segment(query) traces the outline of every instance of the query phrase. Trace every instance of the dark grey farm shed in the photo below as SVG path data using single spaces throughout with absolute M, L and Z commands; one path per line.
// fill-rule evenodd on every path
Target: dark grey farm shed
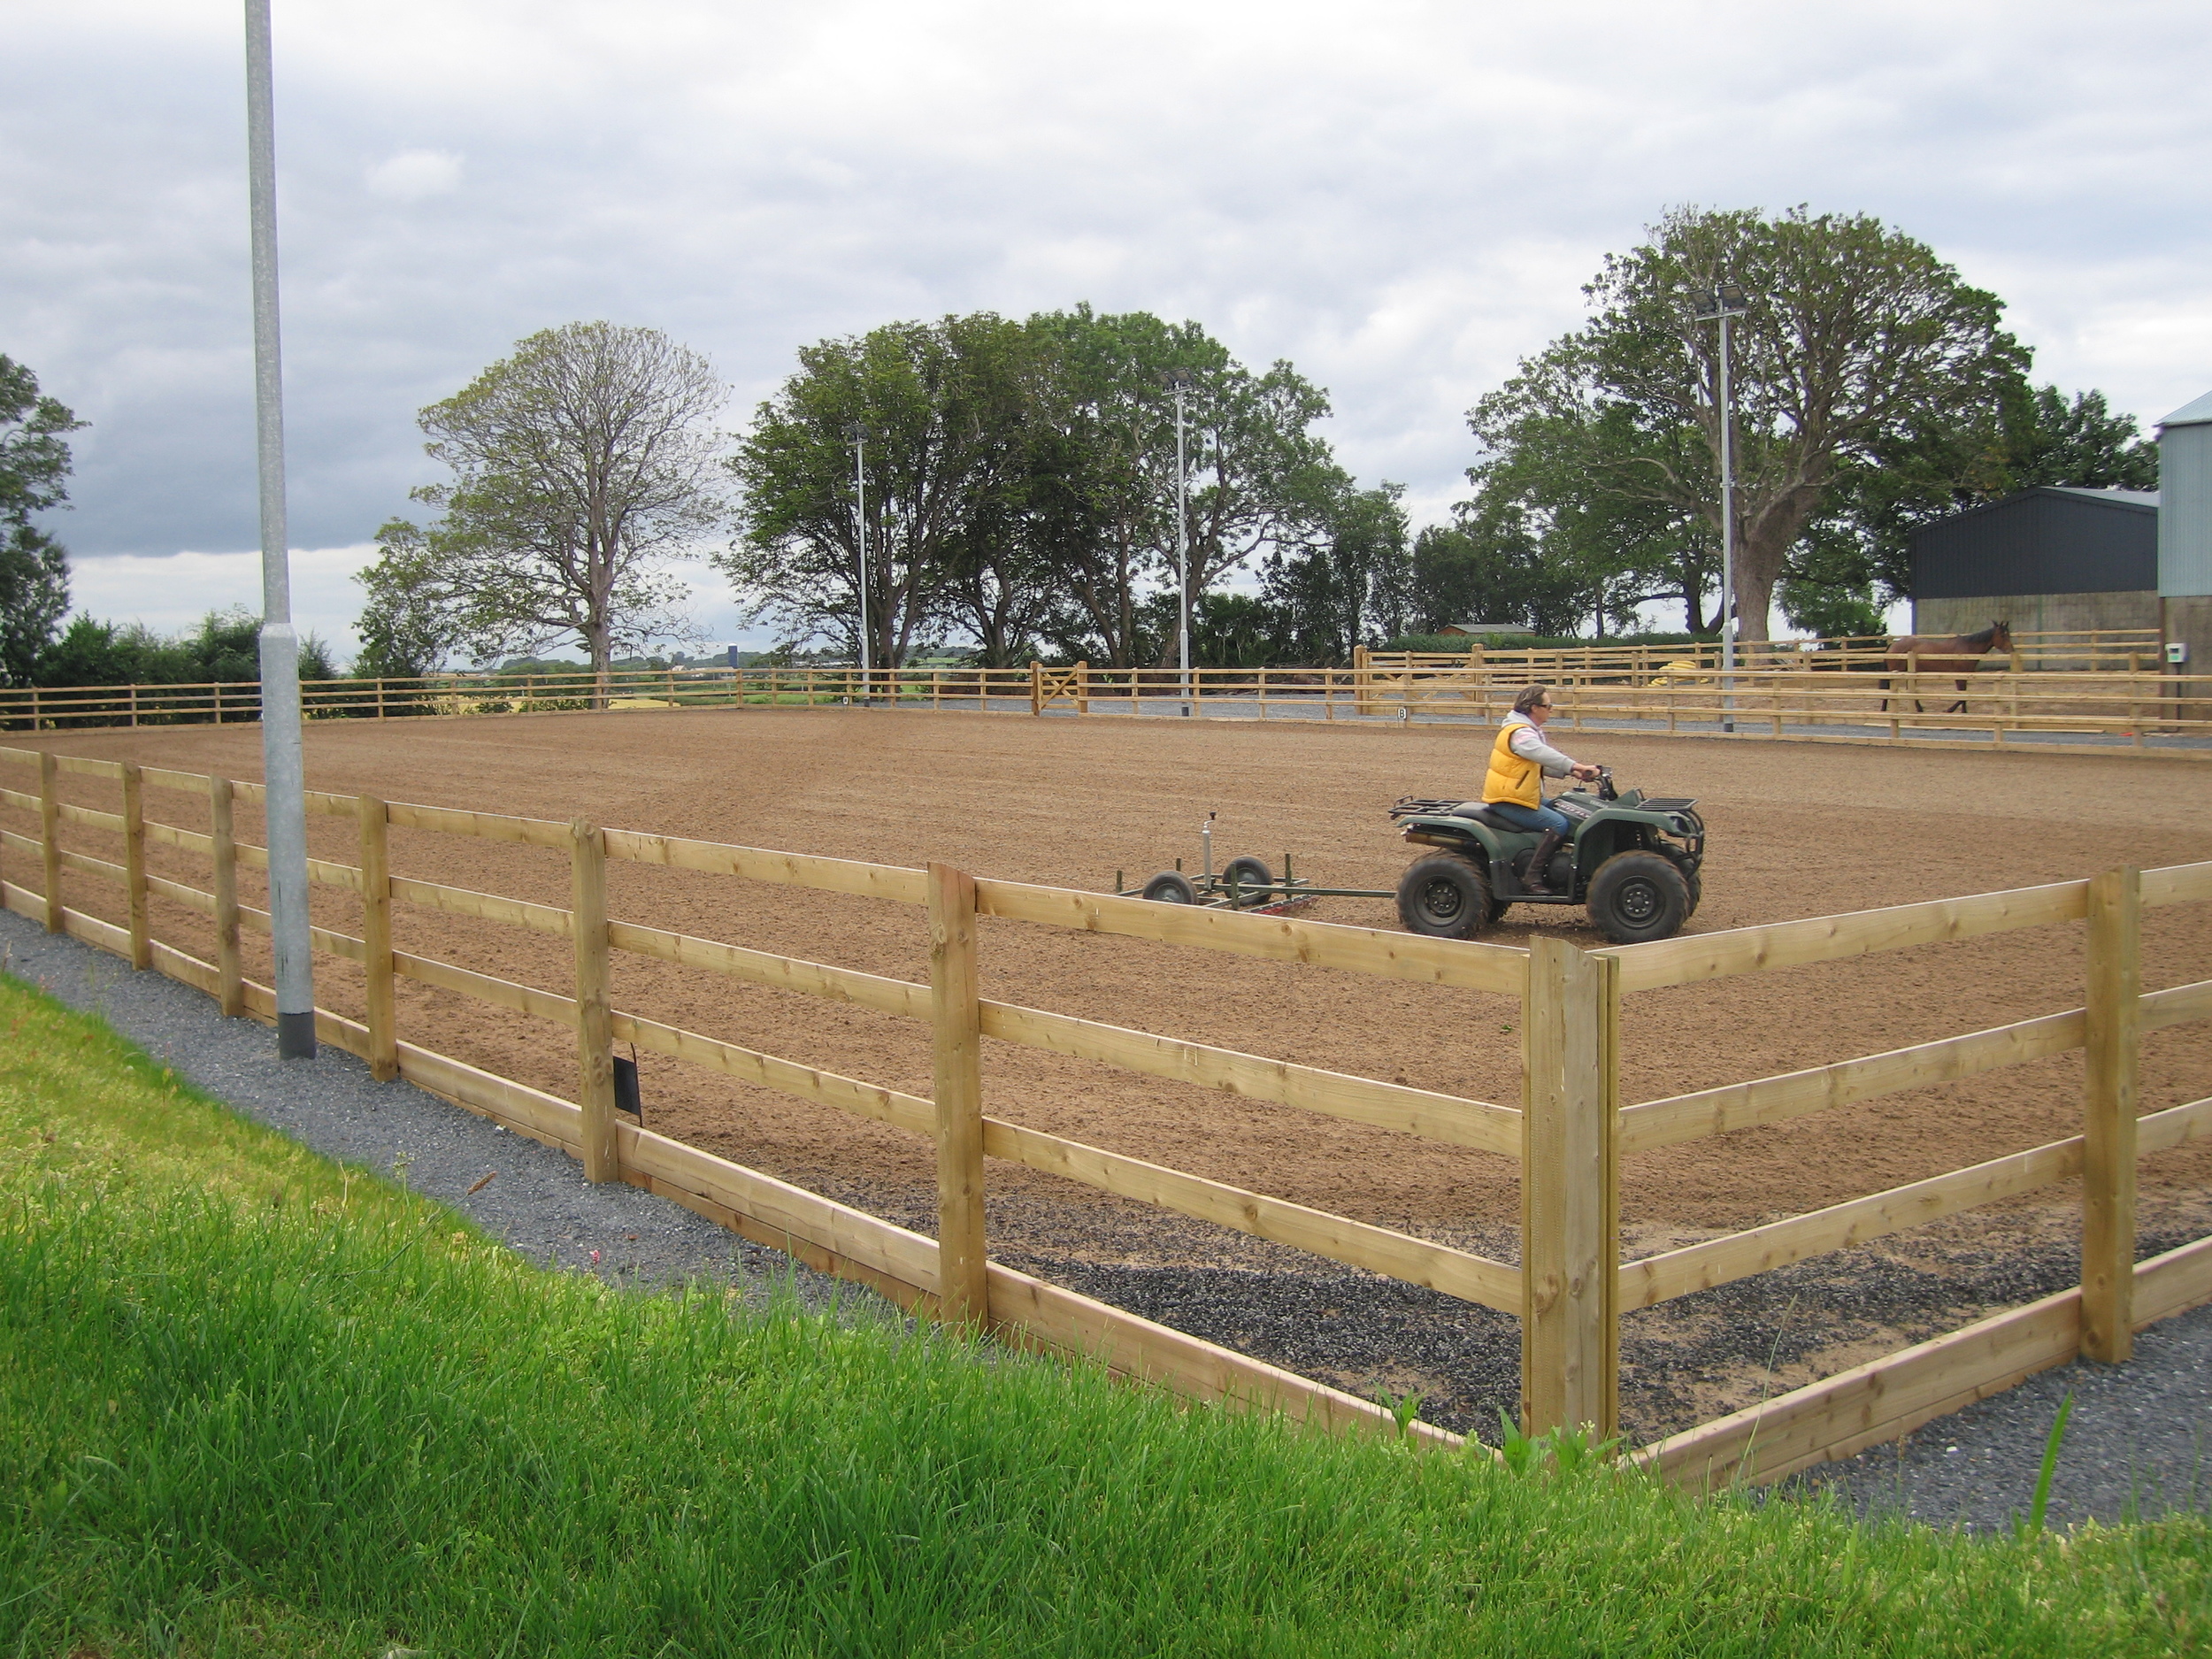
M 2140 629 L 2154 650 L 2161 625 L 2158 554 L 2160 496 L 2157 493 L 2065 487 L 2039 487 L 1923 526 L 1911 534 L 1914 631 L 1925 634 L 1972 633 L 1995 621 L 2007 621 L 2017 634 L 2077 634 Z
M 1985 596 L 2156 591 L 2159 496 L 2155 492 L 2040 486 L 1924 526 L 1911 534 L 1914 595 L 1920 600 Z

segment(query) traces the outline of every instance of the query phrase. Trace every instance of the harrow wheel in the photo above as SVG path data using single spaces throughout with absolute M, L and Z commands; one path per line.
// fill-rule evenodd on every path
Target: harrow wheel
M 1193 883 L 1179 871 L 1165 871 L 1158 873 L 1148 879 L 1141 892 L 1145 900 L 1188 905 L 1197 903 L 1197 895 Z
M 1247 856 L 1232 859 L 1225 867 L 1220 880 L 1221 889 L 1226 893 L 1233 882 L 1241 901 L 1256 892 L 1263 892 L 1271 887 L 1272 878 L 1268 866 L 1258 858 Z

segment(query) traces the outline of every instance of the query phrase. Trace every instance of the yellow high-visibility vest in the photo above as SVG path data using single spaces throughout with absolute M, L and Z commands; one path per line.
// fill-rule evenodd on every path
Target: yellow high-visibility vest
M 1540 763 L 1526 759 L 1513 751 L 1510 743 L 1511 735 L 1520 726 L 1517 721 L 1502 726 L 1494 744 L 1483 794 L 1484 803 L 1512 802 L 1534 810 L 1542 806 Z

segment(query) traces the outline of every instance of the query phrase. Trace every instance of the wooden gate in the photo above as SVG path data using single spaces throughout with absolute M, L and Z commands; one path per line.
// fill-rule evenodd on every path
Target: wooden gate
M 1071 702 L 1079 714 L 1089 713 L 1087 662 L 1079 662 L 1069 668 L 1048 668 L 1033 660 L 1031 666 L 1031 700 L 1033 715 L 1041 715 L 1056 702 Z

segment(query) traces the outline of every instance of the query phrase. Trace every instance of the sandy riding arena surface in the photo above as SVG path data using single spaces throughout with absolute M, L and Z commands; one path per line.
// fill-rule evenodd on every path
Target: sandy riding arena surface
M 936 859 L 985 875 L 1097 890 L 1197 856 L 1200 820 L 1217 810 L 1217 859 L 1248 852 L 1325 885 L 1390 887 L 1409 856 L 1384 817 L 1396 796 L 1465 794 L 1479 785 L 1488 733 L 794 709 L 315 723 L 306 735 L 311 787 L 909 865 Z M 2108 757 L 1952 753 L 1564 733 L 1563 746 L 1657 794 L 1696 795 L 1711 829 L 1696 933 L 2080 877 L 2124 862 L 2149 866 L 2212 859 L 2212 765 Z M 995 1161 L 990 1167 L 993 1250 L 1014 1264 L 1361 1392 L 1421 1390 L 1427 1417 L 1457 1428 L 1494 1426 L 1518 1378 L 1512 1320 Z M 2072 1281 L 2079 1196 L 2071 1185 L 1624 1318 L 1624 1419 L 1635 1433 L 1657 1434 Z M 987 919 L 980 941 L 984 995 L 1425 1088 L 1517 1104 L 1517 1007 L 1494 996 Z M 1513 1259 L 1519 1202 L 1514 1168 L 1480 1153 L 995 1043 L 985 1048 L 986 1106 L 992 1114 L 1220 1180 Z M 1623 1017 L 1623 1099 L 1641 1100 L 1829 1063 L 2080 1005 L 2082 929 L 2046 928 L 1631 996 Z M 1902 1184 L 2079 1133 L 2080 1056 L 2071 1055 L 1632 1157 L 1623 1172 L 1624 1249 L 1630 1257 Z M 933 1232 L 933 1155 L 918 1137 L 645 1054 L 640 1066 L 651 1126 L 912 1226 Z M 911 980 L 927 979 L 924 916 L 913 906 L 618 863 L 609 869 L 616 918 Z M 871 1082 L 929 1094 L 929 1036 L 917 1023 L 617 954 L 617 1007 Z M 402 1037 L 570 1098 L 573 1048 L 566 1031 L 403 980 Z M 566 862 L 545 850 L 394 830 L 394 873 L 565 906 Z M 558 991 L 571 981 L 565 941 L 396 904 L 398 948 Z M 42 733 L 56 751 L 257 779 L 257 727 Z M 2145 1253 L 2212 1230 L 2212 1148 L 2197 1144 L 2146 1158 L 2140 1170 Z M 2146 1039 L 2141 1110 L 2152 1111 L 2212 1094 L 2212 1034 L 2200 1023 Z M 2202 905 L 2146 912 L 2145 987 L 2212 979 L 2212 926 Z M 1583 912 L 1518 908 L 1488 937 L 1515 944 L 1541 927 L 1598 946 Z M 362 983 L 350 964 L 318 956 L 318 1001 L 358 1018 Z M 206 956 L 205 918 L 157 897 L 155 933 Z M 1310 919 L 1394 928 L 1386 901 L 1325 900 Z M 149 817 L 204 831 L 204 801 L 150 788 Z M 119 921 L 120 889 L 72 875 L 71 903 Z M 315 856 L 353 862 L 351 824 L 310 823 Z M 204 887 L 205 860 L 152 848 L 155 872 Z M 358 907 L 348 894 L 318 890 L 318 920 L 354 933 Z M 113 810 L 113 784 L 67 775 L 64 798 Z M 112 836 L 72 828 L 69 844 L 113 859 Z M 8 852 L 10 879 L 36 884 L 35 861 Z M 35 834 L 35 815 L 0 808 L 9 828 Z

